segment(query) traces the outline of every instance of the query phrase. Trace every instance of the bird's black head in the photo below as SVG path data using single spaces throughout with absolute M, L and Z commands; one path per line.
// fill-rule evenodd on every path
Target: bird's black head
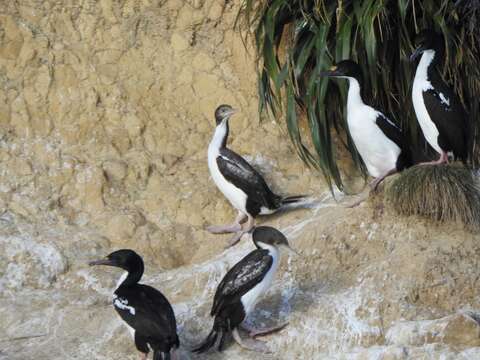
M 417 34 L 414 40 L 414 43 L 416 48 L 410 57 L 410 60 L 413 61 L 419 56 L 423 53 L 428 50 L 439 51 L 443 50 L 444 44 L 442 36 L 438 33 L 430 29 L 426 29 Z
M 264 248 L 265 245 L 277 247 L 284 246 L 292 250 L 289 244 L 287 239 L 283 233 L 276 229 L 272 227 L 266 226 L 259 226 L 261 227 L 256 227 L 253 231 L 252 235 L 252 239 L 255 245 L 259 248 Z
M 234 109 L 229 105 L 219 105 L 215 111 L 215 117 L 217 126 L 218 125 L 225 119 L 229 120 L 228 119 L 237 111 Z
M 144 267 L 142 258 L 134 251 L 129 249 L 122 249 L 111 253 L 104 258 L 99 260 L 93 261 L 89 263 L 90 266 L 99 265 L 104 265 L 118 267 L 131 273 L 139 271 L 143 273 L 143 267 Z
M 361 85 L 363 77 L 362 71 L 359 65 L 355 62 L 351 60 L 344 60 L 332 66 L 329 70 L 320 72 L 320 76 L 330 77 L 345 78 L 353 78 L 357 80 Z

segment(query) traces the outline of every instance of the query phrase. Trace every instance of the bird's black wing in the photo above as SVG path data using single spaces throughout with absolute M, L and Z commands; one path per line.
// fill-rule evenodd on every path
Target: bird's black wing
M 425 105 L 431 119 L 438 129 L 440 134 L 439 139 L 439 145 L 443 147 L 447 146 L 456 156 L 463 158 L 467 156 L 468 136 L 468 123 L 465 111 L 460 101 L 450 88 L 444 82 L 438 74 L 431 79 L 433 87 L 423 92 L 423 97 Z M 441 144 L 440 141 L 447 141 L 449 144 Z
M 216 291 L 212 308 L 211 315 L 216 315 L 222 309 L 224 305 L 239 301 L 242 296 L 255 286 L 262 281 L 272 265 L 273 259 L 268 250 L 260 249 L 256 249 L 247 255 L 232 268 L 228 272 L 223 278 Z
M 269 208 L 273 208 L 277 207 L 276 200 L 276 196 L 270 189 L 261 175 L 243 158 L 234 152 L 224 147 L 217 158 L 217 164 L 222 175 L 230 182 L 237 187 L 241 189 L 249 196 L 251 196 L 259 202 L 261 206 L 265 206 Z
M 401 149 L 403 149 L 405 145 L 405 142 L 403 134 L 400 128 L 382 113 L 378 111 L 378 115 L 376 119 L 376 124 L 381 130 L 385 135 L 387 137 L 393 142 Z
M 154 339 L 162 343 L 167 343 L 171 345 L 178 343 L 178 339 L 176 329 L 176 319 L 172 307 L 166 298 L 157 290 L 149 286 L 140 284 L 132 286 L 121 286 L 115 291 L 113 304 L 117 312 L 125 322 L 137 331 L 144 337 Z

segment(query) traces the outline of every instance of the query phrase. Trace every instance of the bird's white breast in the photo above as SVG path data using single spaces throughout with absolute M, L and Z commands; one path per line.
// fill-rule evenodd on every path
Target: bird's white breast
M 116 288 L 120 287 L 120 285 L 124 282 L 128 275 L 128 273 L 126 270 L 120 277 L 117 282 L 116 284 Z
M 436 126 L 431 119 L 424 102 L 423 92 L 434 88 L 428 78 L 428 67 L 433 60 L 435 53 L 433 50 L 426 50 L 423 54 L 417 68 L 414 80 L 412 94 L 412 99 L 416 116 L 425 138 L 428 142 L 437 152 L 442 153 L 442 151 L 438 144 L 438 138 L 439 132 Z M 444 100 L 449 104 L 449 99 Z
M 251 312 L 260 298 L 270 287 L 272 283 L 279 264 L 279 253 L 277 249 L 272 246 L 264 245 L 264 247 L 268 249 L 273 259 L 272 265 L 265 276 L 262 281 L 240 298 L 245 311 L 247 315 Z
M 246 203 L 247 197 L 244 192 L 225 179 L 218 168 L 217 157 L 221 155 L 220 150 L 226 131 L 225 119 L 216 129 L 208 148 L 208 162 L 209 170 L 213 180 L 218 188 L 235 208 L 240 211 L 246 214 Z
M 360 88 L 357 80 L 350 78 L 347 108 L 347 119 L 349 130 L 356 147 L 366 166 L 370 175 L 374 177 L 378 177 L 395 168 L 398 157 L 401 151 L 401 149 L 383 133 L 376 123 L 379 112 L 367 105 L 363 103 L 360 94 Z

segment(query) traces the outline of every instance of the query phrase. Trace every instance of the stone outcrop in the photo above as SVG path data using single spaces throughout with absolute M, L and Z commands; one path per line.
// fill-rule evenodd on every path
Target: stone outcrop
M 229 222 L 236 215 L 209 178 L 205 152 L 214 126 L 213 112 L 216 106 L 225 102 L 241 110 L 231 121 L 231 147 L 249 159 L 264 175 L 275 191 L 284 194 L 312 194 L 317 200 L 316 206 L 259 220 L 282 229 L 302 256 L 284 258 L 276 282 L 250 321 L 261 326 L 288 319 L 291 324 L 281 333 L 267 337 L 273 355 L 252 354 L 232 345 L 223 353 L 196 358 L 227 359 L 355 359 L 480 358 L 478 237 L 453 224 L 437 226 L 420 219 L 398 217 L 385 206 L 381 195 L 357 208 L 347 210 L 339 193 L 335 202 L 319 174 L 306 168 L 296 156 L 282 127 L 270 119 L 258 119 L 254 49 L 246 50 L 237 31 L 233 29 L 239 2 L 216 0 L 35 1 L 0 1 L 0 343 L 0 359 L 137 359 L 133 342 L 111 307 L 111 292 L 120 273 L 113 269 L 89 269 L 86 262 L 120 248 L 131 247 L 144 256 L 147 266 L 144 281 L 162 290 L 174 306 L 178 318 L 182 360 L 194 358 L 187 350 L 207 333 L 211 323 L 208 314 L 214 290 L 226 270 L 253 247 L 246 238 L 234 249 L 223 251 L 227 237 L 210 235 L 202 229 L 208 224 Z

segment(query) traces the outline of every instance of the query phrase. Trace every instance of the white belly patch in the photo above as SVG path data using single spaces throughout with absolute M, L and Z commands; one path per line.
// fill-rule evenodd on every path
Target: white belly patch
M 209 146 L 208 157 L 208 162 L 210 173 L 214 182 L 218 188 L 230 202 L 234 208 L 246 214 L 246 205 L 247 197 L 245 193 L 224 178 L 220 171 L 216 160 L 218 156 L 220 156 L 218 149 L 211 149 Z
M 412 99 L 417 119 L 426 140 L 438 153 L 443 153 L 438 143 L 438 138 L 439 132 L 436 126 L 431 119 L 429 114 L 426 108 L 423 97 L 423 89 L 428 85 L 425 84 L 414 82 L 413 90 L 412 95 Z
M 367 111 L 353 111 L 348 114 L 348 123 L 350 132 L 355 145 L 367 168 L 370 175 L 374 177 L 378 177 L 383 175 L 396 167 L 396 163 L 401 150 L 396 144 L 387 137 L 375 123 L 378 113 L 372 109 Z
M 244 307 L 245 313 L 248 315 L 254 308 L 256 304 L 260 298 L 270 287 L 273 281 L 278 265 L 278 259 L 279 255 L 276 250 L 272 252 L 273 258 L 273 262 L 271 267 L 266 275 L 261 282 L 241 297 L 241 301 Z
M 430 50 L 429 51 L 425 51 L 418 65 L 413 85 L 412 96 L 412 100 L 417 119 L 426 140 L 440 155 L 442 151 L 438 143 L 438 138 L 439 132 L 436 126 L 431 119 L 424 102 L 423 92 L 433 88 L 431 83 L 428 78 L 428 68 L 433 60 L 435 53 Z M 447 99 L 444 101 L 450 103 Z

